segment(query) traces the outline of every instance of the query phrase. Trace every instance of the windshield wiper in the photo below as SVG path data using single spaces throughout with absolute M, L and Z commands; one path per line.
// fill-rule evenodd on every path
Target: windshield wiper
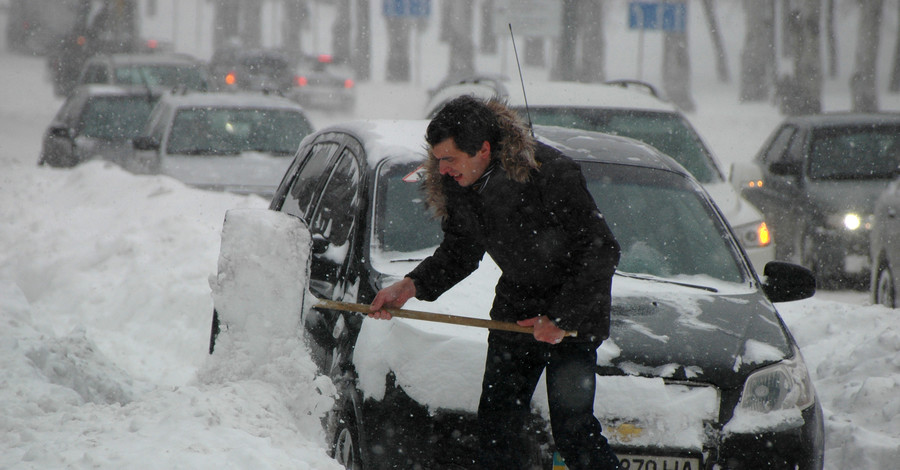
M 702 290 L 717 293 L 718 289 L 712 287 L 687 283 L 665 279 L 647 275 L 638 275 L 616 271 L 615 275 L 623 277 L 669 284 Z
M 233 150 L 221 149 L 199 148 L 195 148 L 191 149 L 187 149 L 170 152 L 176 154 L 189 155 L 236 155 L 239 153 Z
M 424 260 L 424 258 L 399 258 L 397 259 L 392 259 L 391 258 L 390 263 L 409 262 L 419 262 Z

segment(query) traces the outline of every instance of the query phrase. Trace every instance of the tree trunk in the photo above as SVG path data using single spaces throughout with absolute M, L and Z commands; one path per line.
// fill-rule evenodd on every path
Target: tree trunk
M 545 38 L 541 37 L 532 37 L 525 37 L 524 58 L 524 63 L 529 66 L 544 67 L 545 65 Z
M 739 97 L 741 102 L 756 101 L 765 101 L 770 97 L 771 88 L 774 84 L 776 59 L 774 43 L 775 33 L 775 0 L 743 0 L 743 5 L 746 16 L 746 29 L 743 49 L 741 53 L 741 65 Z
M 351 0 L 336 0 L 336 16 L 331 28 L 332 48 L 332 55 L 336 61 L 344 63 L 349 62 L 351 55 L 351 39 L 352 31 Z
M 555 69 L 551 71 L 551 78 L 556 80 L 571 81 L 575 80 L 575 53 L 577 45 L 578 4 L 579 0 L 563 0 L 563 18 L 562 33 L 558 43 L 557 52 L 557 60 Z
M 387 62 L 386 79 L 390 82 L 406 82 L 410 81 L 411 70 L 410 49 L 410 32 L 412 23 L 405 18 L 401 17 L 387 17 L 386 19 L 389 48 Z
M 360 81 L 368 81 L 371 77 L 371 23 L 370 0 L 357 0 L 357 24 L 356 47 L 354 48 L 353 63 L 353 67 L 355 74 L 355 78 Z
M 826 0 L 825 18 L 826 36 L 829 65 L 829 78 L 836 78 L 838 74 L 837 37 L 835 26 L 835 20 L 834 16 L 835 12 L 835 4 L 834 0 Z
M 896 39 L 894 50 L 894 54 L 892 70 L 890 76 L 889 91 L 895 93 L 900 92 L 900 29 L 898 29 Z M 898 24 L 900 24 L 900 5 L 898 5 Z
M 690 89 L 691 79 L 690 61 L 687 32 L 668 31 L 663 33 L 664 44 L 663 53 L 663 71 L 662 75 L 664 91 L 676 106 L 687 112 L 692 112 L 695 108 Z
M 240 2 L 241 8 L 241 36 L 244 45 L 250 47 L 257 47 L 261 46 L 261 0 L 243 0 Z
M 305 0 L 285 0 L 284 5 L 284 14 L 282 30 L 282 42 L 283 46 L 292 56 L 297 57 L 302 53 L 301 32 L 307 23 L 308 14 L 306 7 Z
M 716 54 L 716 68 L 718 80 L 723 83 L 730 83 L 730 76 L 725 49 L 720 30 L 717 23 L 714 0 L 703 0 L 702 4 L 708 25 L 709 30 Z
M 452 0 L 449 21 L 451 44 L 447 77 L 465 76 L 474 74 L 474 45 L 473 41 L 474 29 L 474 23 L 473 0 Z
M 238 33 L 240 13 L 240 6 L 237 0 L 216 0 L 215 7 L 215 21 L 214 36 L 213 40 L 215 45 L 224 45 L 230 43 L 234 39 L 239 37 Z
M 859 0 L 860 10 L 856 55 L 855 70 L 850 81 L 852 100 L 852 110 L 860 112 L 874 112 L 878 110 L 878 105 L 876 83 L 876 74 L 877 70 L 876 63 L 880 41 L 881 17 L 883 9 L 883 0 Z
M 821 101 L 823 85 L 822 68 L 820 47 L 821 43 L 820 36 L 821 0 L 800 0 L 796 12 L 797 25 L 796 44 L 794 59 L 794 75 L 779 80 L 779 95 L 782 112 L 789 115 L 818 113 L 822 111 Z
M 497 53 L 497 36 L 499 32 L 494 30 L 493 26 L 494 21 L 493 16 L 495 7 L 494 0 L 486 0 L 482 1 L 481 14 L 480 52 L 483 54 L 493 54 Z
M 603 2 L 587 2 L 581 3 L 581 10 L 579 30 L 581 34 L 581 46 L 582 66 L 579 72 L 579 81 L 586 82 L 601 82 L 605 80 L 605 38 L 603 32 Z

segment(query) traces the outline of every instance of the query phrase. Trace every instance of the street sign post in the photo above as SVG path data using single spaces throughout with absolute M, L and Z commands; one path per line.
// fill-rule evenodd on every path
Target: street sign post
M 386 17 L 400 17 L 423 18 L 429 17 L 431 13 L 431 7 L 430 0 L 383 0 L 383 15 Z

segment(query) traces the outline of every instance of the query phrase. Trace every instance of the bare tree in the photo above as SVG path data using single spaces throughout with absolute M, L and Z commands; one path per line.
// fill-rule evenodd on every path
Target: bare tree
M 370 0 L 357 0 L 357 8 L 356 12 L 357 22 L 357 31 L 353 59 L 353 69 L 357 80 L 368 80 L 371 76 L 371 25 Z
M 741 101 L 763 101 L 769 99 L 771 88 L 774 84 L 776 60 L 774 43 L 775 33 L 775 0 L 743 0 L 743 5 L 746 15 L 746 29 L 743 49 L 741 53 L 741 65 L 739 97 Z
M 215 24 L 213 41 L 215 45 L 220 45 L 228 43 L 231 39 L 238 36 L 239 21 L 240 15 L 240 5 L 238 0 L 215 0 L 214 6 L 215 12 Z
M 580 4 L 579 27 L 581 46 L 582 66 L 579 71 L 578 80 L 584 82 L 601 82 L 605 80 L 605 38 L 603 32 L 603 3 L 587 1 Z
M 493 54 L 497 52 L 497 35 L 493 27 L 494 19 L 493 21 L 494 9 L 495 9 L 494 0 L 483 0 L 481 8 L 480 48 L 480 52 L 484 54 Z
M 691 79 L 690 58 L 688 44 L 687 27 L 685 23 L 685 28 L 681 30 L 677 29 L 663 32 L 663 66 L 662 77 L 664 90 L 670 99 L 683 110 L 689 112 L 696 108 L 691 93 Z
M 262 0 L 241 0 L 240 4 L 241 8 L 241 36 L 243 44 L 250 47 L 258 47 L 262 44 L 261 37 L 261 12 Z
M 410 53 L 411 29 L 412 23 L 408 18 L 395 16 L 388 16 L 386 21 L 389 44 L 387 63 L 386 78 L 388 81 L 401 82 L 409 82 L 411 74 L 411 62 Z
M 302 53 L 301 31 L 308 23 L 308 13 L 306 0 L 284 0 L 284 6 L 285 12 L 283 20 L 282 33 L 282 43 L 284 48 L 293 55 L 296 56 Z
M 331 28 L 332 50 L 332 54 L 338 62 L 346 62 L 350 60 L 351 54 L 352 19 L 351 12 L 351 0 L 336 0 L 336 16 Z
M 835 0 L 826 0 L 825 17 L 826 39 L 826 46 L 828 54 L 829 78 L 836 78 L 838 74 L 837 36 L 835 26 Z
M 894 49 L 893 65 L 891 71 L 890 80 L 888 90 L 894 93 L 900 92 L 900 30 L 898 30 Z M 900 4 L 898 4 L 898 24 L 900 24 Z
M 473 74 L 475 70 L 474 61 L 474 9 L 473 0 L 454 0 L 450 2 L 451 6 L 448 10 L 449 16 L 448 20 L 451 49 L 450 47 L 449 67 L 447 75 L 449 77 Z
M 783 77 L 778 80 L 778 94 L 782 110 L 785 114 L 811 114 L 821 112 L 822 107 L 821 102 L 823 83 L 820 43 L 821 0 L 798 0 L 789 17 L 796 26 L 792 31 L 794 38 L 793 75 Z
M 725 49 L 720 30 L 718 25 L 714 0 L 703 0 L 702 4 L 712 41 L 716 54 L 716 68 L 718 80 L 723 83 L 730 83 L 730 76 Z
M 855 70 L 851 77 L 850 84 L 852 99 L 852 110 L 862 112 L 873 112 L 878 110 L 876 83 L 876 63 L 880 41 L 881 17 L 883 9 L 883 0 L 858 0 L 860 11 L 857 42 Z
M 567 81 L 572 81 L 575 79 L 577 38 L 578 10 L 578 6 L 579 0 L 563 0 L 562 33 L 558 43 L 556 67 L 553 69 L 551 74 L 553 79 Z

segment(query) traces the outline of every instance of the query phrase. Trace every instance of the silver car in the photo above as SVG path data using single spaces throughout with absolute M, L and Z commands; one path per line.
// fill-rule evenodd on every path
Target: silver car
M 302 107 L 284 98 L 252 93 L 188 93 L 165 95 L 154 110 L 142 135 L 134 139 L 134 147 L 143 160 L 152 162 L 153 171 L 171 176 L 189 185 L 204 189 L 228 191 L 243 194 L 257 194 L 267 198 L 273 194 L 278 182 L 288 167 L 302 139 L 314 130 Z

